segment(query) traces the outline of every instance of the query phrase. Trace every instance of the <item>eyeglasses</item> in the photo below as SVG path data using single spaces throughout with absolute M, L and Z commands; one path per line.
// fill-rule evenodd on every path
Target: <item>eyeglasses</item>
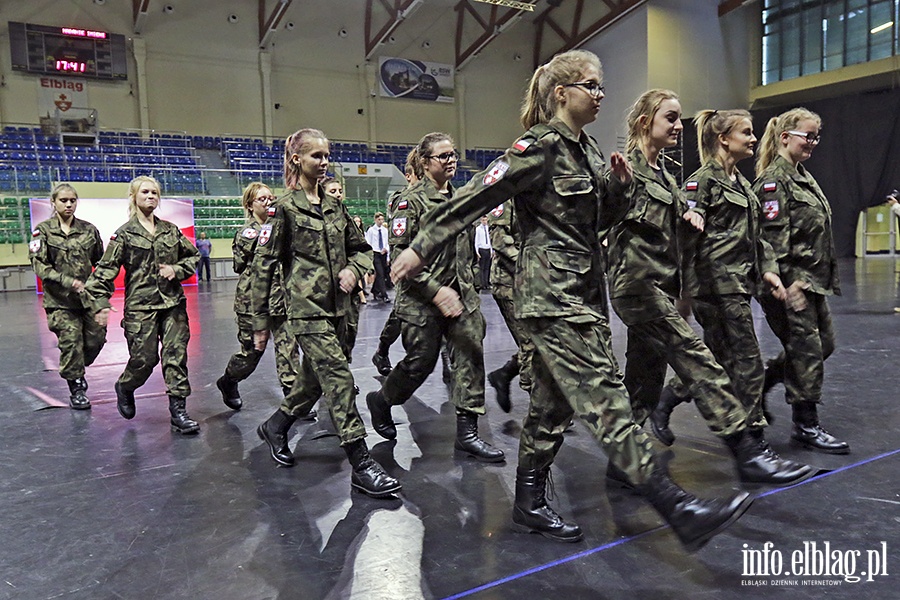
M 821 140 L 821 134 L 811 132 L 789 131 L 784 132 L 791 135 L 805 138 L 807 143 L 814 144 L 818 144 Z
M 425 157 L 428 159 L 436 159 L 445 164 L 451 161 L 451 160 L 458 161 L 460 154 L 456 151 L 448 152 L 437 155 L 430 155 Z
M 262 196 L 254 198 L 256 199 L 253 200 L 256 201 L 267 203 L 268 203 L 273 201 L 277 199 L 273 196 Z
M 595 98 L 599 98 L 603 94 L 605 89 L 603 85 L 595 81 L 583 81 L 567 84 L 563 84 L 563 87 L 580 87 L 590 95 Z

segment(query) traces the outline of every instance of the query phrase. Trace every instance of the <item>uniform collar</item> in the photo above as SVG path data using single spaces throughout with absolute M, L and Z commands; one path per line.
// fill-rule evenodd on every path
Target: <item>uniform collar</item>
M 290 193 L 290 201 L 298 209 L 318 215 L 320 214 L 319 210 L 311 203 L 302 189 L 293 189 Z M 321 184 L 317 184 L 317 195 L 320 200 L 321 214 L 328 212 L 333 212 L 338 201 L 334 198 L 325 193 L 324 189 Z
M 126 224 L 126 229 L 130 232 L 137 234 L 152 241 L 154 239 L 154 235 L 147 231 L 139 221 L 137 215 L 133 215 Z M 153 213 L 152 217 L 158 234 L 159 233 L 164 222 Z
M 568 140 L 578 144 L 587 143 L 589 139 L 586 133 L 582 130 L 580 136 L 576 136 L 575 134 L 562 119 L 555 117 L 548 122 L 548 126 L 557 131 L 560 135 Z
M 801 183 L 808 183 L 808 173 L 804 166 L 800 162 L 795 166 L 787 159 L 779 154 L 777 154 L 773 162 L 777 165 L 794 180 Z

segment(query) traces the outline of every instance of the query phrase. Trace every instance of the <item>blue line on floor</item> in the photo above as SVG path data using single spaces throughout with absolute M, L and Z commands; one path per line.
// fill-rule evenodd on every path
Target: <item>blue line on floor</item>
M 590 549 L 541 565 L 508 576 L 455 594 L 444 598 L 444 600 L 454 600 L 466 597 L 491 588 L 576 560 L 641 538 L 669 527 L 668 525 L 663 525 L 653 529 Z M 828 472 L 791 486 L 778 488 L 756 495 L 757 499 L 798 487 L 872 462 L 898 454 L 900 449 L 896 449 Z

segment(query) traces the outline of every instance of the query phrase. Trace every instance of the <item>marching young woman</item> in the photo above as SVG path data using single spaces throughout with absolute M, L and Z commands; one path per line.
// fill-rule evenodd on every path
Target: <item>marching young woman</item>
M 88 386 L 85 376 L 85 368 L 93 363 L 106 341 L 106 327 L 97 323 L 92 312 L 85 308 L 85 283 L 104 253 L 102 241 L 96 226 L 75 217 L 78 200 L 77 190 L 67 184 L 57 184 L 51 192 L 51 204 L 55 212 L 50 218 L 38 224 L 33 233 L 29 248 L 30 260 L 36 275 L 43 281 L 43 303 L 49 328 L 57 336 L 60 353 L 59 373 L 67 382 L 70 393 L 69 405 L 77 410 L 91 409 L 91 404 L 86 394 Z
M 674 299 L 698 291 L 686 278 L 682 266 L 684 248 L 691 231 L 700 236 L 698 256 L 705 256 L 706 235 L 722 248 L 720 225 L 727 223 L 735 239 L 731 252 L 716 256 L 715 264 L 727 264 L 729 273 L 748 268 L 748 282 L 753 282 L 758 260 L 741 261 L 755 229 L 749 226 L 755 199 L 734 192 L 722 193 L 703 176 L 707 171 L 720 172 L 716 166 L 703 167 L 690 181 L 702 180 L 709 194 L 688 196 L 695 203 L 691 209 L 674 178 L 664 170 L 662 151 L 677 144 L 682 129 L 679 97 L 671 90 L 651 90 L 641 95 L 630 109 L 627 122 L 628 135 L 627 148 L 634 170 L 634 188 L 629 212 L 613 229 L 609 239 L 609 285 L 613 308 L 629 329 L 624 377 L 636 423 L 643 424 L 659 402 L 668 363 L 687 385 L 710 429 L 724 441 L 733 454 L 741 482 L 791 484 L 814 475 L 810 466 L 788 462 L 761 445 L 762 431 L 758 405 L 762 394 L 761 380 L 749 391 L 743 374 L 752 369 L 761 377 L 762 365 L 751 318 L 749 293 L 716 294 L 709 288 L 693 300 L 701 325 L 715 327 L 706 334 L 706 346 L 677 311 Z M 726 119 L 725 137 L 735 128 L 745 135 L 743 115 Z M 711 155 L 704 149 L 703 157 L 735 167 L 727 151 Z M 610 462 L 609 477 L 623 479 Z M 743 157 L 750 146 L 743 144 L 734 156 Z M 704 214 L 711 216 L 710 226 L 704 233 Z M 729 356 L 721 346 L 738 346 Z M 773 292 L 783 298 L 784 290 L 776 285 Z M 705 284 L 711 274 L 705 271 L 701 279 Z M 726 221 L 723 214 L 736 211 Z
M 125 369 L 115 384 L 118 411 L 124 419 L 133 419 L 136 413 L 134 392 L 145 383 L 160 360 L 167 389 L 172 431 L 184 434 L 197 433 L 200 425 L 186 413 L 186 399 L 191 393 L 187 367 L 187 348 L 190 337 L 186 300 L 181 282 L 195 273 L 200 253 L 174 223 L 160 219 L 154 213 L 160 202 L 161 191 L 159 183 L 152 177 L 138 176 L 129 185 L 129 221 L 114 232 L 99 264 L 86 285 L 99 324 L 106 326 L 111 306 L 109 300 L 115 289 L 115 280 L 121 268 L 125 270 L 125 304 L 121 323 L 128 345 L 129 359 Z
M 261 228 L 252 266 L 258 273 L 250 292 L 256 349 L 262 349 L 271 329 L 270 298 L 273 276 L 281 268 L 287 309 L 288 327 L 304 354 L 294 387 L 271 417 L 257 428 L 258 435 L 268 445 L 272 459 L 283 466 L 293 466 L 294 457 L 288 446 L 289 429 L 298 417 L 306 416 L 322 396 L 352 467 L 351 487 L 374 497 L 388 496 L 402 489 L 399 482 L 388 474 L 369 454 L 365 441 L 366 431 L 355 404 L 354 381 L 342 345 L 350 303 L 350 294 L 355 293 L 357 283 L 371 267 L 368 245 L 341 202 L 326 193 L 319 182 L 326 173 L 329 160 L 329 143 L 324 133 L 315 129 L 302 129 L 288 137 L 285 144 L 284 179 L 287 192 L 270 207 L 267 221 Z
M 406 354 L 385 379 L 380 390 L 368 394 L 366 400 L 372 416 L 373 428 L 385 439 L 394 439 L 397 434 L 390 407 L 405 403 L 433 371 L 440 354 L 442 339 L 447 341 L 452 369 L 451 402 L 456 406 L 456 450 L 483 462 L 500 462 L 506 459 L 504 453 L 478 436 L 478 416 L 485 414 L 483 343 L 486 328 L 474 282 L 472 267 L 474 250 L 473 229 L 456 233 L 453 243 L 447 245 L 428 269 L 397 286 L 394 310 L 400 322 L 402 339 Z M 415 185 L 402 192 L 392 207 L 390 244 L 394 255 L 407 248 L 421 228 L 427 225 L 430 211 L 451 201 L 455 191 L 450 182 L 456 171 L 458 157 L 452 137 L 444 133 L 432 132 L 423 137 L 417 147 L 417 160 L 422 166 L 424 177 Z
M 215 383 L 222 394 L 223 402 L 232 410 L 240 410 L 243 404 L 237 384 L 249 377 L 256 369 L 266 347 L 258 350 L 254 344 L 250 292 L 255 272 L 250 266 L 253 258 L 261 229 L 268 217 L 268 205 L 275 200 L 270 188 L 261 182 L 251 182 L 244 190 L 242 202 L 247 218 L 245 225 L 236 233 L 232 243 L 233 257 L 233 269 L 239 276 L 235 292 L 234 309 L 238 332 L 237 336 L 241 348 L 230 359 L 222 376 Z M 276 372 L 285 397 L 290 391 L 296 378 L 296 368 L 300 361 L 296 342 L 288 331 L 283 291 L 280 273 L 276 270 L 272 283 L 274 288 L 270 296 L 270 315 L 274 328 L 271 335 L 274 339 Z
M 850 452 L 850 444 L 833 436 L 819 425 L 818 406 L 822 401 L 824 362 L 835 349 L 835 335 L 826 296 L 841 294 L 833 239 L 831 210 L 827 199 L 815 180 L 803 165 L 820 141 L 821 118 L 805 108 L 795 108 L 771 119 L 765 129 L 756 166 L 754 189 L 761 201 L 761 236 L 773 247 L 784 284 L 796 292 L 798 300 L 786 306 L 764 297 L 760 298 L 769 325 L 782 344 L 785 351 L 767 367 L 767 380 L 772 384 L 781 378 L 785 384 L 787 402 L 792 406 L 793 426 L 791 438 L 805 447 L 826 453 L 845 454 Z
M 546 485 L 551 464 L 563 441 L 563 434 L 573 414 L 581 419 L 611 460 L 670 525 L 689 550 L 699 547 L 742 515 L 752 500 L 743 492 L 725 501 L 697 499 L 677 486 L 654 457 L 648 437 L 633 420 L 627 393 L 618 374 L 602 292 L 601 240 L 627 208 L 633 169 L 620 153 L 613 154 L 608 170 L 601 152 L 582 128 L 596 119 L 603 96 L 600 61 L 591 52 L 576 50 L 558 55 L 535 71 L 523 106 L 522 123 L 528 130 L 505 154 L 462 188 L 453 202 L 435 209 L 431 218 L 408 249 L 393 262 L 394 279 L 404 279 L 432 260 L 446 243 L 484 213 L 513 197 L 523 241 L 516 269 L 515 300 L 516 314 L 531 336 L 535 349 L 532 361 L 533 388 L 520 440 L 513 521 L 521 527 L 564 542 L 581 540 L 581 528 L 562 519 L 546 502 Z

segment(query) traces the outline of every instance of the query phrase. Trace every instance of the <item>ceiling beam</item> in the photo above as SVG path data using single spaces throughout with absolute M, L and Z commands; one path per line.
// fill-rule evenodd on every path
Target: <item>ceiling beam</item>
M 461 69 L 492 41 L 514 24 L 525 14 L 522 9 L 511 8 L 502 11 L 498 6 L 491 6 L 489 10 L 489 17 L 485 20 L 469 0 L 462 0 L 456 5 L 457 17 L 457 22 L 455 42 L 455 69 Z M 477 38 L 464 48 L 462 39 L 467 20 L 474 20 L 476 25 L 481 31 Z M 533 4 L 535 0 L 526 2 L 528 4 Z
M 744 5 L 756 0 L 723 0 L 718 6 L 718 16 L 721 17 L 730 12 L 739 8 Z
M 647 2 L 647 0 L 604 0 L 605 4 L 610 8 L 610 12 L 594 22 L 589 24 L 581 24 L 586 0 L 576 0 L 576 4 L 571 21 L 566 28 L 553 17 L 558 13 L 555 7 L 548 8 L 537 17 L 535 21 L 536 29 L 533 60 L 536 66 L 553 56 L 559 53 L 578 48 L 594 36 L 610 26 L 635 8 Z M 552 30 L 563 40 L 562 45 L 547 52 L 543 51 L 544 32 L 548 29 Z
M 267 14 L 266 4 L 266 0 L 258 0 L 259 38 L 259 48 L 264 49 L 269 45 L 278 29 L 282 18 L 287 10 L 290 6 L 293 0 L 278 0 L 271 13 Z
M 389 38 L 399 25 L 421 4 L 423 0 L 366 0 L 365 21 L 365 59 L 369 60 L 374 54 L 379 45 Z M 376 32 L 374 22 L 375 17 L 373 8 L 376 3 L 381 6 L 387 13 L 388 19 Z
M 133 32 L 136 36 L 140 34 L 149 11 L 150 0 L 132 0 L 133 10 Z

